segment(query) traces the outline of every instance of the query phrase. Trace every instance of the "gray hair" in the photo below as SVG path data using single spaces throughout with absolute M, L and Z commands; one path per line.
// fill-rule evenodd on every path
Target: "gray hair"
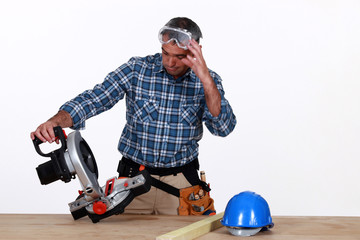
M 200 40 L 201 37 L 202 39 L 202 34 L 200 29 L 198 25 L 190 19 L 185 17 L 178 17 L 171 19 L 167 24 L 166 22 L 165 26 L 170 27 L 184 29 L 188 31 L 192 34 L 192 38 L 196 40 L 199 44 Z

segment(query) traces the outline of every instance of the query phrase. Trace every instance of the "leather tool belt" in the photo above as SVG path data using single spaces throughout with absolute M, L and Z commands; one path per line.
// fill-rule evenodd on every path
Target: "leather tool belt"
M 146 167 L 146 170 L 152 175 L 164 176 L 175 175 L 181 172 L 192 186 L 187 188 L 180 189 L 176 188 L 153 177 L 151 177 L 151 185 L 162 190 L 179 198 L 179 215 L 212 215 L 216 213 L 214 206 L 214 200 L 209 195 L 210 190 L 211 190 L 206 182 L 201 181 L 198 175 L 199 165 L 198 159 L 195 160 L 181 167 L 167 168 L 154 168 Z M 120 177 L 132 177 L 136 174 L 145 167 L 127 158 L 123 157 L 119 162 L 117 171 L 118 171 Z M 199 195 L 198 199 L 194 198 Z

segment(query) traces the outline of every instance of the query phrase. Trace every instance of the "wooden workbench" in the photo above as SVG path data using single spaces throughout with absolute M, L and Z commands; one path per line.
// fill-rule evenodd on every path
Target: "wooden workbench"
M 158 236 L 185 226 L 205 218 L 204 216 L 177 216 L 131 215 L 124 215 L 112 216 L 95 224 L 87 217 L 74 221 L 70 215 L 66 214 L 45 215 L 37 214 L 0 214 L 0 239 L 48 239 L 53 240 L 62 239 L 72 239 L 76 240 L 89 239 L 126 239 L 137 240 L 154 239 Z M 275 225 L 272 230 L 260 233 L 247 239 L 275 239 L 279 240 L 288 239 L 296 240 L 300 239 L 313 240 L 317 239 L 330 240 L 360 240 L 360 218 L 354 217 L 273 217 Z M 222 227 L 214 231 L 198 238 L 199 240 L 240 239 L 245 239 L 231 235 L 227 232 L 226 228 Z

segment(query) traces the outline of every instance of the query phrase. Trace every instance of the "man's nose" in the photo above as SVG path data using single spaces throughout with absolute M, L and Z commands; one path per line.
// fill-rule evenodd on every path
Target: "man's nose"
M 176 59 L 174 57 L 170 57 L 169 60 L 169 66 L 172 67 L 176 65 Z

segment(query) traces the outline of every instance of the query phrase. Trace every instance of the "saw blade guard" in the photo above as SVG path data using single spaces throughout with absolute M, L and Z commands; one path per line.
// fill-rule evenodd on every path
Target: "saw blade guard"
M 90 148 L 86 142 L 81 136 L 80 131 L 75 131 L 68 134 L 67 144 L 68 150 L 65 154 L 65 159 L 70 170 L 75 173 L 78 177 L 85 195 L 95 199 L 101 196 L 103 196 L 103 192 L 97 181 L 98 177 L 98 171 L 95 159 L 93 154 Z

